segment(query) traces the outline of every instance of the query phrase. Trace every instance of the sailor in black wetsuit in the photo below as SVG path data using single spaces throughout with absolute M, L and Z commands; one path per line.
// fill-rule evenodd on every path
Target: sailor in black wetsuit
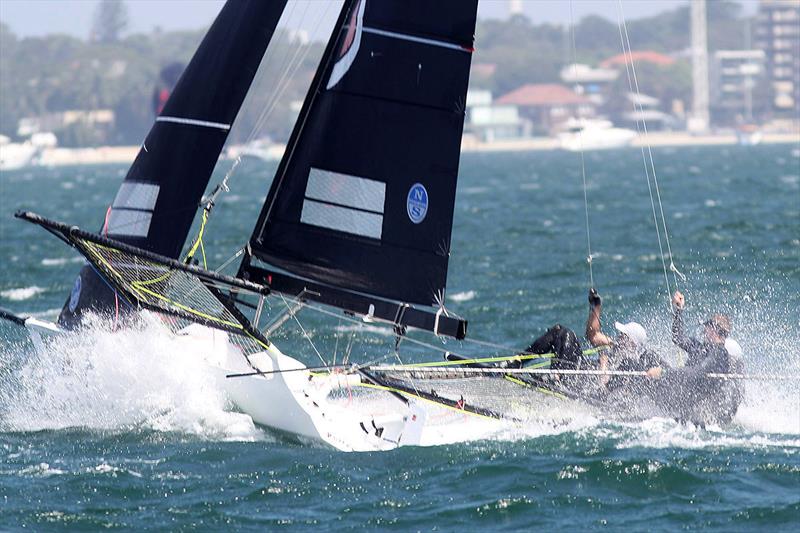
M 713 422 L 729 422 L 735 414 L 742 397 L 740 383 L 726 384 L 725 380 L 706 377 L 710 373 L 720 373 L 725 374 L 741 370 L 732 359 L 725 346 L 731 327 L 728 317 L 722 314 L 715 314 L 703 323 L 704 333 L 704 340 L 685 337 L 683 321 L 684 296 L 677 290 L 673 297 L 674 313 L 672 332 L 673 342 L 688 353 L 688 358 L 685 368 L 667 369 L 662 365 L 651 368 L 647 371 L 648 376 L 657 381 L 651 391 L 652 397 L 665 409 L 666 413 L 680 420 L 690 421 L 702 425 Z
M 618 333 L 613 339 L 600 331 L 601 298 L 595 289 L 590 289 L 589 294 L 590 313 L 586 325 L 586 336 L 593 347 L 605 347 L 609 348 L 601 353 L 597 362 L 591 361 L 584 356 L 579 339 L 573 331 L 559 324 L 548 329 L 545 334 L 535 340 L 524 352 L 531 354 L 553 354 L 550 369 L 567 369 L 588 368 L 606 370 L 611 365 L 614 369 L 627 370 L 641 370 L 661 364 L 661 358 L 656 354 L 646 349 L 647 336 L 645 328 L 636 322 L 623 323 L 615 322 Z M 627 383 L 622 378 L 609 381 L 605 375 L 598 380 L 587 379 L 583 376 L 576 376 L 572 379 L 560 379 L 562 383 L 581 395 L 600 396 L 605 395 L 607 388 L 616 388 Z

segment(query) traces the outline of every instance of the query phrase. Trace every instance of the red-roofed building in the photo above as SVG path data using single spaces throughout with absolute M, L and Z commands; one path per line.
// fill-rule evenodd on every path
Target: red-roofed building
M 669 56 L 653 51 L 633 51 L 629 54 L 619 54 L 605 60 L 600 63 L 601 68 L 610 68 L 624 66 L 632 61 L 639 63 L 649 63 L 661 66 L 668 66 L 675 63 L 675 59 Z
M 498 98 L 495 104 L 504 105 L 516 105 L 520 110 L 520 114 L 531 120 L 535 131 L 539 133 L 553 133 L 563 122 L 572 117 L 579 118 L 592 117 L 595 113 L 594 104 L 587 97 L 577 94 L 567 86 L 556 84 L 529 84 L 518 88 Z

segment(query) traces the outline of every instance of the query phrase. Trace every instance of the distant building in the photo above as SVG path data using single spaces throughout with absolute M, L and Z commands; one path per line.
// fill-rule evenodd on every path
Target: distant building
M 570 118 L 590 118 L 595 116 L 595 106 L 587 96 L 577 94 L 567 86 L 556 84 L 529 84 L 518 88 L 496 99 L 496 104 L 517 106 L 521 115 L 531 121 L 534 132 L 541 134 L 552 134 L 561 128 L 559 127 Z
M 562 81 L 572 87 L 576 93 L 584 95 L 588 98 L 597 106 L 601 106 L 605 103 L 608 86 L 614 82 L 620 75 L 620 71 L 616 69 L 606 68 L 593 68 L 588 65 L 575 63 L 568 65 L 562 68 L 560 72 L 560 77 Z
M 489 85 L 497 70 L 497 65 L 493 63 L 474 63 L 471 65 L 470 76 L 470 86 L 485 87 Z
M 635 63 L 650 63 L 659 66 L 669 66 L 675 63 L 675 58 L 653 51 L 633 51 L 628 54 L 619 54 L 605 60 L 600 63 L 600 67 L 605 69 L 619 67 L 623 67 L 632 61 Z
M 715 124 L 730 125 L 753 122 L 753 93 L 760 81 L 764 79 L 765 73 L 765 53 L 761 50 L 719 50 L 713 53 L 710 67 L 711 103 L 711 110 Z
M 760 0 L 756 22 L 756 46 L 765 52 L 766 75 L 769 81 L 773 114 L 795 118 L 800 110 L 800 3 L 796 0 Z
M 619 121 L 621 126 L 633 129 L 640 129 L 645 125 L 648 131 L 667 130 L 674 129 L 677 125 L 677 120 L 671 115 L 660 110 L 661 103 L 659 99 L 645 94 L 629 92 L 625 94 L 625 98 L 631 111 L 623 113 Z
M 18 121 L 17 136 L 26 137 L 37 133 L 56 132 L 68 127 L 77 125 L 107 132 L 113 127 L 115 118 L 114 111 L 107 109 L 97 110 L 71 110 L 46 114 L 40 116 L 23 118 Z
M 530 132 L 526 122 L 520 118 L 517 106 L 511 105 L 493 104 L 491 91 L 486 90 L 470 89 L 467 94 L 467 113 L 464 128 L 465 134 L 470 135 L 484 142 L 528 136 Z

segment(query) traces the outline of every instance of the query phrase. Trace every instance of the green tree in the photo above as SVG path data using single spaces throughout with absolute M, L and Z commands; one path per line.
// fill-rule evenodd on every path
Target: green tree
M 96 9 L 92 29 L 92 36 L 93 40 L 104 43 L 116 42 L 120 39 L 120 35 L 127 27 L 128 22 L 127 7 L 123 0 L 101 0 Z

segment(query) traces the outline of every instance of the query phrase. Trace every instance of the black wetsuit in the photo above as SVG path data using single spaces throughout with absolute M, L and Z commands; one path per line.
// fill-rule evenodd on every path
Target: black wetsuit
M 705 377 L 709 373 L 731 373 L 731 359 L 724 345 L 686 337 L 684 333 L 682 311 L 677 309 L 674 316 L 672 331 L 673 342 L 688 353 L 688 359 L 685 367 L 665 370 L 662 377 L 653 388 L 653 398 L 672 416 L 678 419 L 702 423 L 732 418 L 731 407 L 734 415 L 739 402 L 734 406 L 720 406 L 719 402 L 724 396 L 724 380 Z M 718 416 L 724 411 L 726 416 Z
M 663 359 L 656 353 L 645 348 L 639 348 L 635 351 L 621 350 L 618 346 L 614 345 L 609 356 L 610 368 L 615 371 L 637 371 L 642 372 L 654 367 L 663 367 L 667 366 Z M 637 392 L 640 388 L 641 378 L 624 376 L 612 376 L 609 380 L 606 386 L 606 392 L 610 392 L 622 388 L 635 389 Z
M 554 354 L 550 366 L 551 369 L 577 369 L 581 364 L 583 356 L 580 342 L 574 332 L 570 329 L 558 324 L 556 324 L 535 340 L 525 351 L 526 353 L 539 355 L 548 354 Z

